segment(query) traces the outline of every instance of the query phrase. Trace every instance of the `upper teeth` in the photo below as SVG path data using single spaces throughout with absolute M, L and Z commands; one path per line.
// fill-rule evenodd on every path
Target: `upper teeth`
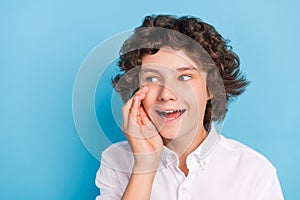
M 167 110 L 162 112 L 169 113 L 179 112 L 181 110 Z
M 184 110 L 178 109 L 176 110 L 170 110 L 160 111 L 165 113 L 166 113 L 166 114 L 178 112 L 182 112 Z

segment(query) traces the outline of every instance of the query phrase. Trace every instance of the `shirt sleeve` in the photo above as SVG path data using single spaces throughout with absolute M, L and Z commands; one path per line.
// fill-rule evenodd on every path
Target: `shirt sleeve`
M 269 180 L 271 180 L 270 182 L 265 189 L 261 194 L 261 197 L 257 199 L 264 200 L 284 200 L 284 199 L 280 184 L 276 173 L 274 173 L 273 177 Z
M 119 181 L 117 173 L 113 168 L 106 165 L 103 161 L 103 157 L 102 156 L 101 164 L 99 169 L 97 172 L 95 182 L 96 186 L 100 189 L 100 195 L 96 197 L 96 200 L 120 200 L 123 194 L 123 190 Z

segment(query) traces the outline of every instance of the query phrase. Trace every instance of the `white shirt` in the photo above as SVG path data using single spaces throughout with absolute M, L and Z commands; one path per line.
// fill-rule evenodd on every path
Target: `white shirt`
M 189 172 L 186 177 L 178 167 L 178 158 L 174 152 L 165 147 L 161 155 L 161 160 L 153 183 L 151 195 L 151 200 L 252 200 L 284 200 L 279 182 L 277 177 L 276 170 L 272 165 L 265 157 L 246 146 L 236 141 L 227 138 L 217 133 L 213 126 L 207 137 L 201 145 L 187 157 L 187 165 Z M 101 165 L 97 173 L 95 183 L 100 189 L 101 195 L 97 196 L 96 200 L 120 200 L 127 186 L 130 177 L 130 173 L 134 162 L 130 147 L 127 142 L 119 142 L 108 147 L 102 154 Z

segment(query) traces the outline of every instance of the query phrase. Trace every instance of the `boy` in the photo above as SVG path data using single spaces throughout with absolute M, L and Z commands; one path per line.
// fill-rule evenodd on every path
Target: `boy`
M 134 33 L 122 46 L 119 65 L 123 73 L 116 76 L 113 82 L 115 88 L 121 95 L 125 103 L 122 110 L 123 116 L 123 125 L 122 130 L 126 136 L 128 142 L 121 142 L 113 145 L 103 152 L 100 169 L 97 174 L 96 183 L 100 189 L 101 195 L 96 199 L 205 199 L 212 200 L 226 199 L 230 200 L 239 199 L 268 199 L 272 200 L 283 199 L 275 168 L 261 155 L 249 148 L 233 140 L 227 139 L 216 132 L 213 122 L 223 121 L 226 113 L 228 103 L 243 92 L 248 83 L 241 74 L 239 68 L 239 58 L 223 38 L 212 26 L 194 17 L 177 17 L 165 15 L 147 16 L 144 20 L 142 26 L 137 28 Z

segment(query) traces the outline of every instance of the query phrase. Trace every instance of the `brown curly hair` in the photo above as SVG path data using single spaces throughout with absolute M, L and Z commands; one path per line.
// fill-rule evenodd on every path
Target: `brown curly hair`
M 120 93 L 122 99 L 126 102 L 139 87 L 139 82 L 137 72 L 134 68 L 139 69 L 142 63 L 143 56 L 147 54 L 154 54 L 158 52 L 161 47 L 168 46 L 174 49 L 182 49 L 195 61 L 201 64 L 203 70 L 207 72 L 207 87 L 213 97 L 211 100 L 208 100 L 204 117 L 204 127 L 209 130 L 211 121 L 223 121 L 227 110 L 227 105 L 237 96 L 244 92 L 245 88 L 249 83 L 241 73 L 239 67 L 240 63 L 239 58 L 232 50 L 232 46 L 228 45 L 229 41 L 224 39 L 212 26 L 195 17 L 189 16 L 178 17 L 169 15 L 153 15 L 145 17 L 141 26 L 136 28 L 132 36 L 125 41 L 120 51 L 120 59 L 118 63 L 121 73 L 115 76 L 112 81 L 116 91 Z

